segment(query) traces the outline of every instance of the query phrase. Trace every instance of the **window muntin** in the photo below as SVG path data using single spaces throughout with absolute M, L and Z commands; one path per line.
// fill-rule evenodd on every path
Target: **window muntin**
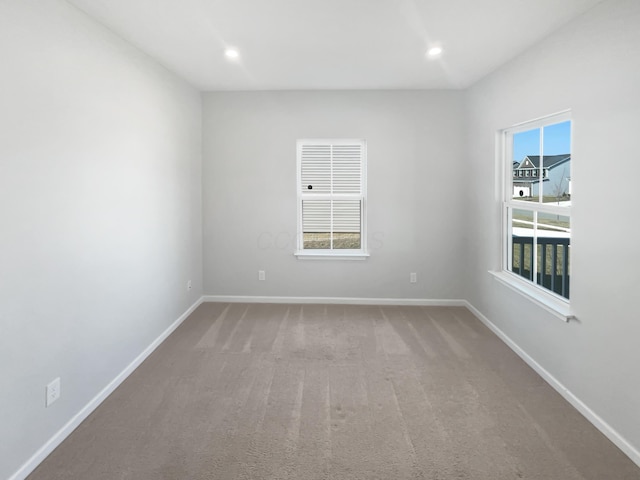
M 570 181 L 571 155 L 571 123 L 569 115 L 565 113 L 515 127 L 504 131 L 504 159 L 506 180 L 504 204 L 505 214 L 504 231 L 503 270 L 510 272 L 551 294 L 569 301 L 571 228 L 570 216 L 571 204 Z
M 366 146 L 363 140 L 341 140 L 299 140 L 297 145 L 298 173 L 298 254 L 334 254 L 338 255 L 362 254 L 366 253 L 365 238 L 365 208 L 366 186 L 365 180 L 366 164 Z

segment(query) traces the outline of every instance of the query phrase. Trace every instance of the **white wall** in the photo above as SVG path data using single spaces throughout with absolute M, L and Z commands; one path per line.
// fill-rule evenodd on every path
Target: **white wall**
M 467 156 L 473 177 L 479 179 L 469 197 L 471 234 L 469 241 L 469 265 L 465 297 L 551 374 L 621 435 L 627 441 L 627 453 L 640 450 L 640 347 L 640 316 L 636 298 L 640 290 L 640 260 L 638 216 L 638 190 L 633 179 L 638 169 L 638 134 L 640 126 L 640 4 L 637 0 L 605 1 L 476 85 L 468 91 L 469 138 Z M 497 130 L 569 108 L 573 111 L 574 143 L 572 159 L 572 261 L 571 304 L 579 321 L 565 324 L 494 280 L 487 272 L 500 266 L 500 208 L 496 193 L 498 186 L 494 161 L 494 138 Z
M 12 474 L 157 337 L 201 296 L 201 101 L 200 94 L 62 0 L 2 0 L 0 8 L 0 479 Z M 62 397 L 49 408 L 44 408 L 44 386 L 58 375 L 62 382 Z M 185 290 L 188 278 L 194 281 L 192 292 Z
M 464 196 L 457 190 L 462 187 L 464 136 L 462 93 L 453 91 L 371 92 L 335 91 L 331 92 L 311 92 L 209 93 L 205 95 L 203 131 L 204 233 L 204 294 L 218 295 L 404 298 L 433 299 L 460 298 L 466 239 L 458 221 L 464 210 Z M 296 228 L 296 141 L 300 138 L 364 138 L 368 143 L 368 234 L 371 257 L 364 261 L 330 261 L 298 260 L 294 257 Z M 418 272 L 418 284 L 409 284 L 409 272 Z M 266 281 L 258 282 L 258 270 L 266 270 Z

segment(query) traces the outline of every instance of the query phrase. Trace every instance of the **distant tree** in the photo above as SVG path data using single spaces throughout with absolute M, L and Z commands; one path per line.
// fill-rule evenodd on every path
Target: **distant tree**
M 562 173 L 559 180 L 552 185 L 552 193 L 558 203 L 559 203 L 566 193 L 566 185 L 568 188 L 568 181 L 567 170 L 564 166 Z

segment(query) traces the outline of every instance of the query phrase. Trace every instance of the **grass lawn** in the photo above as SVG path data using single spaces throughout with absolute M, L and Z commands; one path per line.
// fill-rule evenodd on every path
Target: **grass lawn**
M 305 232 L 303 235 L 304 249 L 331 249 L 331 233 L 323 232 Z M 360 249 L 361 247 L 360 233 L 349 233 L 333 232 L 333 249 Z

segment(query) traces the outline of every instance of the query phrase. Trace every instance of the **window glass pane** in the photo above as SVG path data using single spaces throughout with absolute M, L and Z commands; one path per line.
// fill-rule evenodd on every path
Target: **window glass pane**
M 535 169 L 539 167 L 540 150 L 540 137 L 541 129 L 534 129 L 514 134 L 513 139 L 512 178 L 512 197 L 524 200 L 537 200 L 538 191 L 539 191 L 536 177 L 532 175 Z
M 570 260 L 570 218 L 566 216 L 539 212 L 537 226 L 537 253 L 538 271 L 536 283 L 562 296 L 569 298 Z
M 561 205 L 570 205 L 571 152 L 571 122 L 568 121 L 543 127 L 543 201 L 547 203 L 558 203 Z
M 512 209 L 512 223 L 509 241 L 512 255 L 511 271 L 533 281 L 533 236 L 534 214 L 532 211 L 517 209 Z
M 331 248 L 331 200 L 302 200 L 302 207 L 303 237 L 303 249 L 327 249 Z
M 334 225 L 333 232 L 333 249 L 361 249 L 361 236 L 360 232 L 361 224 L 361 202 L 358 200 L 335 200 L 333 203 L 333 219 Z

